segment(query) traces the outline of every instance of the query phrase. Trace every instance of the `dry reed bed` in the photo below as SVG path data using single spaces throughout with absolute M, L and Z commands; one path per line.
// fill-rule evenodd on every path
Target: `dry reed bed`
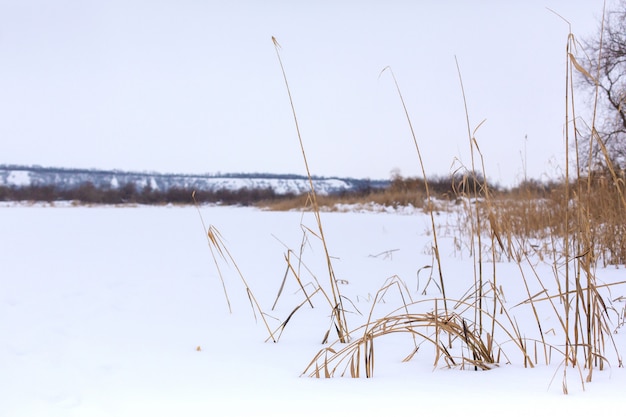
M 404 334 L 410 339 L 405 360 L 413 359 L 423 346 L 430 345 L 434 366 L 489 370 L 498 364 L 520 362 L 529 368 L 542 363 L 563 365 L 563 391 L 567 393 L 567 370 L 576 369 L 582 382 L 591 381 L 594 370 L 624 364 L 612 335 L 625 323 L 624 282 L 600 282 L 595 274 L 598 264 L 624 264 L 624 221 L 626 214 L 624 180 L 612 167 L 608 159 L 605 180 L 596 180 L 580 173 L 593 171 L 577 165 L 574 183 L 567 180 L 547 194 L 520 193 L 503 197 L 489 186 L 476 136 L 480 124 L 473 130 L 467 115 L 468 141 L 471 153 L 471 166 L 458 168 L 452 176 L 459 179 L 451 199 L 461 204 L 448 206 L 458 215 L 457 225 L 441 225 L 435 220 L 436 211 L 443 208 L 425 202 L 435 202 L 427 179 L 415 133 L 397 81 L 390 69 L 384 69 L 392 78 L 408 121 L 423 176 L 423 181 L 405 189 L 395 187 L 382 192 L 358 196 L 357 201 L 378 201 L 382 204 L 419 206 L 430 217 L 432 243 L 430 248 L 433 258 L 427 287 L 436 288 L 436 296 L 427 296 L 425 291 L 415 299 L 401 277 L 390 278 L 371 301 L 370 314 L 360 315 L 362 323 L 351 330 L 345 314 L 358 312 L 352 300 L 344 295 L 333 270 L 333 260 L 328 251 L 320 212 L 324 204 L 332 208 L 337 202 L 331 197 L 318 196 L 311 184 L 309 195 L 273 209 L 300 207 L 314 215 L 314 226 L 301 225 L 303 235 L 301 248 L 288 248 L 285 255 L 286 269 L 281 290 L 287 279 L 297 283 L 303 296 L 273 331 L 265 319 L 267 315 L 256 300 L 238 268 L 253 309 L 265 322 L 269 340 L 276 342 L 298 312 L 321 299 L 332 319 L 322 341 L 330 344 L 320 350 L 302 373 L 314 377 L 351 376 L 374 377 L 376 349 L 389 335 Z M 437 239 L 451 232 L 458 241 L 460 250 L 471 256 L 473 266 L 464 294 L 446 294 L 446 281 L 460 278 L 446 275 Z M 571 54 L 574 38 L 570 35 L 568 39 L 566 126 L 567 157 L 565 178 L 569 178 L 570 150 L 571 121 L 576 119 L 572 111 L 573 72 L 582 70 Z M 305 281 L 308 268 L 302 257 L 313 241 L 321 247 L 328 276 L 323 280 Z M 215 227 L 207 229 L 208 241 L 219 271 L 220 261 L 236 265 Z M 277 41 L 273 39 L 290 102 L 307 173 L 311 176 L 292 98 Z M 386 312 L 380 309 L 381 299 L 394 300 L 396 308 Z M 516 300 L 508 302 L 504 294 L 518 296 Z M 551 323 L 545 323 L 546 314 L 555 317 Z M 520 328 L 519 323 L 532 323 L 529 328 Z M 464 97 L 463 85 L 459 68 L 459 78 Z M 274 306 L 282 295 L 279 290 Z

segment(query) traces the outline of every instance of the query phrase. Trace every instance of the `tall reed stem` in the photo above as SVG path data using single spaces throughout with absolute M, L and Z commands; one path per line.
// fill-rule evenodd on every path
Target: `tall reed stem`
M 291 92 L 281 57 L 279 51 L 281 47 L 275 37 L 271 37 L 274 45 L 281 70 L 287 91 L 302 155 L 306 170 L 309 183 L 311 200 L 320 238 L 322 242 L 323 247 L 328 269 L 331 291 L 333 299 L 333 316 L 335 320 L 339 340 L 343 343 L 347 342 L 349 337 L 349 331 L 347 327 L 346 319 L 341 296 L 335 275 L 323 230 L 321 218 L 316 194 L 300 130 L 296 112 Z
M 394 73 L 389 65 L 381 71 L 381 75 L 387 69 L 390 73 L 397 91 L 407 120 L 418 157 L 424 181 L 425 189 L 427 200 L 427 207 L 430 217 L 433 236 L 433 248 L 436 258 L 440 282 L 444 305 L 445 314 L 448 315 L 447 299 L 446 294 L 443 276 L 439 251 L 439 247 L 437 239 L 437 233 L 428 181 L 420 150 L 412 123 L 400 88 Z

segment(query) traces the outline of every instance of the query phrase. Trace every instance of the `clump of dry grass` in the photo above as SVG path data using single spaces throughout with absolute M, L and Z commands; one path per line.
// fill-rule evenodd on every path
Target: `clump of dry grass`
M 494 193 L 487 202 L 484 198 L 472 199 L 462 194 L 465 198 L 458 199 L 465 205 L 479 209 L 486 217 L 490 211 L 497 219 L 498 234 L 502 242 L 502 247 L 498 248 L 498 257 L 519 260 L 526 254 L 535 254 L 543 258 L 549 258 L 559 244 L 552 238 L 565 236 L 567 230 L 577 230 L 584 226 L 581 222 L 587 217 L 590 229 L 590 244 L 593 249 L 595 259 L 603 265 L 618 265 L 626 263 L 626 243 L 624 238 L 626 231 L 626 224 L 623 220 L 625 213 L 621 197 L 626 189 L 622 177 L 615 181 L 604 174 L 593 173 L 589 176 L 584 175 L 569 183 L 568 188 L 576 192 L 566 195 L 565 183 L 552 183 L 540 188 L 527 188 L 523 185 L 505 193 Z M 466 210 L 457 213 L 460 225 L 466 221 Z M 586 213 L 583 219 L 577 215 L 581 212 Z
M 415 208 L 424 208 L 428 201 L 423 187 L 415 186 L 415 184 L 423 183 L 423 179 L 394 177 L 388 187 L 363 191 L 347 192 L 323 195 L 317 194 L 318 207 L 326 211 L 336 211 L 338 206 L 349 205 L 371 205 L 394 208 L 411 206 Z M 284 198 L 262 201 L 257 205 L 265 209 L 278 211 L 297 210 L 312 210 L 308 195 L 297 195 Z M 448 194 L 442 194 L 437 197 L 443 199 L 448 198 Z
M 375 360 L 375 343 L 379 338 L 393 334 L 404 333 L 432 343 L 436 350 L 435 364 L 442 356 L 448 366 L 467 366 L 478 367 L 484 370 L 491 369 L 495 362 L 489 347 L 485 345 L 466 321 L 458 315 L 443 313 L 437 315 L 430 313 L 425 313 L 392 315 L 377 319 L 354 331 L 363 331 L 363 335 L 359 337 L 353 336 L 353 342 L 340 348 L 332 345 L 319 352 L 304 371 L 303 375 L 314 377 L 350 376 L 356 378 L 363 376 L 370 378 L 374 376 Z M 457 339 L 462 341 L 471 356 L 464 355 L 456 358 L 445 345 L 440 342 L 442 335 L 444 339 Z M 415 346 L 403 361 L 409 361 L 417 352 L 419 347 Z
M 444 301 L 438 298 L 406 302 L 411 299 L 409 290 L 396 278 L 379 290 L 373 300 L 371 310 L 365 325 L 353 330 L 350 345 L 339 346 L 335 343 L 319 351 L 302 373 L 313 378 L 338 376 L 361 377 L 373 377 L 375 368 L 375 344 L 384 337 L 400 334 L 411 336 L 408 353 L 403 362 L 411 361 L 425 342 L 433 347 L 435 368 L 442 360 L 450 368 L 490 370 L 498 364 L 503 356 L 509 359 L 491 333 L 483 334 L 476 323 L 467 318 L 468 312 L 474 308 L 471 295 L 462 300 L 448 299 L 451 307 L 441 310 L 438 306 Z M 394 288 L 402 295 L 402 306 L 379 319 L 374 317 L 374 308 L 385 293 Z M 515 344 L 522 356 L 525 366 L 534 367 L 533 361 L 526 351 L 527 342 L 516 329 L 510 331 L 493 317 L 499 331 Z M 512 320 L 511 316 L 506 313 L 505 319 Z M 502 298 L 495 296 L 499 303 Z M 513 324 L 510 320 L 509 328 Z

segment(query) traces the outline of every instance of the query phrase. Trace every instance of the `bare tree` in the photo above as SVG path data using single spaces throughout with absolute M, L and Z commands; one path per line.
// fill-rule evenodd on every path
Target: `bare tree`
M 595 95 L 596 89 L 598 93 L 596 112 L 595 127 L 606 149 L 609 158 L 615 169 L 626 169 L 626 0 L 620 0 L 613 9 L 607 12 L 596 35 L 584 40 L 583 44 L 585 55 L 580 60 L 585 63 L 589 74 L 580 73 L 581 83 L 587 91 Z M 597 167 L 606 166 L 606 158 L 602 151 L 600 143 L 596 140 L 588 141 L 591 136 L 591 130 L 586 134 L 587 144 L 592 143 L 587 149 L 592 151 L 585 156 L 591 156 L 591 167 Z

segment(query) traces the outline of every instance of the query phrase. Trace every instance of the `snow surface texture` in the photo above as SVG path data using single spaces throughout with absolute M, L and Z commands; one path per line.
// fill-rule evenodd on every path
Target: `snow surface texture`
M 510 363 L 485 372 L 433 367 L 434 357 L 425 346 L 409 363 L 400 362 L 412 349 L 410 340 L 394 338 L 378 340 L 375 375 L 373 379 L 299 377 L 321 346 L 320 342 L 329 325 L 329 309 L 320 296 L 314 299 L 315 308 L 303 307 L 292 319 L 278 343 L 264 342 L 268 335 L 260 319 L 256 324 L 243 286 L 233 267 L 221 266 L 234 313 L 229 314 L 222 286 L 213 263 L 197 210 L 191 207 L 30 207 L 7 205 L 0 207 L 0 263 L 2 267 L 0 301 L 0 417 L 53 416 L 316 416 L 515 415 L 620 416 L 626 412 L 622 394 L 626 383 L 625 370 L 616 366 L 595 374 L 583 391 L 576 369 L 568 375 L 569 396 L 561 394 L 562 369 L 557 358 L 551 365 L 525 369 L 518 354 Z M 398 274 L 417 298 L 417 271 L 423 265 L 431 265 L 429 220 L 424 214 L 356 213 L 322 213 L 322 218 L 341 291 L 367 316 L 372 298 L 388 277 Z M 274 312 L 270 310 L 285 272 L 287 246 L 299 255 L 302 241 L 301 221 L 313 228 L 311 214 L 266 212 L 247 208 L 201 207 L 204 221 L 217 227 L 261 306 L 268 315 L 283 319 L 303 298 L 290 278 Z M 454 239 L 442 227 L 441 246 L 449 292 L 463 292 L 472 284 L 472 259 L 453 248 Z M 310 236 L 302 257 L 324 286 L 323 257 L 315 238 Z M 535 325 L 520 312 L 519 327 L 531 332 Z M 392 294 L 374 312 L 385 313 L 394 302 Z M 349 326 L 364 320 L 350 306 Z M 599 270 L 600 276 L 619 277 L 623 270 Z M 502 262 L 503 276 L 512 276 L 515 269 Z M 524 298 L 524 294 L 508 293 L 509 304 Z M 623 334 L 615 337 L 620 350 L 626 348 Z M 437 218 L 443 224 L 455 222 L 444 214 Z M 430 286 L 428 297 L 438 297 L 437 289 Z M 280 322 L 267 316 L 272 329 Z M 546 317 L 549 327 L 555 318 Z M 312 276 L 302 273 L 308 283 Z

